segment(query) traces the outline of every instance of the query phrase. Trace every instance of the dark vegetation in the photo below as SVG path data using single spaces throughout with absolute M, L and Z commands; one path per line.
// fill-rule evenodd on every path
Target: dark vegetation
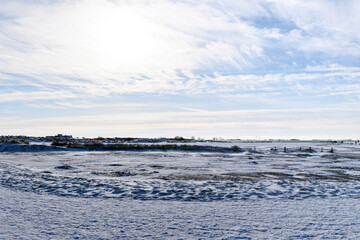
M 11 143 L 15 144 L 20 143 L 25 144 L 29 144 L 29 142 L 27 138 L 28 137 L 23 136 L 19 136 L 15 137 L 11 136 L 1 136 L 0 139 L 0 144 L 5 143 Z
M 55 150 L 64 151 L 73 149 L 99 151 L 171 151 L 216 152 L 230 153 L 249 152 L 249 154 L 263 154 L 263 151 L 259 151 L 254 147 L 243 149 L 238 146 L 226 147 L 203 145 L 199 145 L 195 143 L 213 143 L 221 141 L 216 139 L 214 140 L 195 139 L 195 137 L 187 138 L 176 136 L 172 138 L 146 138 L 124 137 L 107 137 L 85 138 L 74 138 L 70 135 L 59 134 L 54 136 L 39 137 L 21 136 L 0 136 L 0 146 L 3 146 L 1 151 L 41 151 L 45 150 L 50 151 Z M 301 147 L 291 148 L 283 147 L 279 148 L 275 147 L 270 147 L 270 153 L 275 154 L 296 154 L 300 157 L 307 157 L 319 151 L 333 154 L 336 153 L 335 148 L 327 149 L 320 148 L 315 149 L 311 147 Z M 326 140 L 321 142 L 332 144 L 349 144 L 356 145 L 360 144 L 359 140 L 336 141 Z M 6 143 L 23 145 L 27 145 L 17 149 L 6 146 Z M 42 142 L 52 142 L 52 147 L 41 144 L 36 144 Z M 260 141 L 268 143 L 273 142 L 275 143 L 281 140 L 270 140 Z M 242 140 L 241 143 L 252 143 L 252 140 Z M 221 142 L 226 142 L 223 138 Z M 285 142 L 290 140 L 283 140 Z M 294 140 L 300 142 L 300 140 Z
M 99 142 L 87 143 L 81 143 L 73 141 L 67 141 L 69 142 L 61 141 L 53 141 L 52 146 L 63 146 L 68 148 L 72 148 L 88 150 L 103 151 L 114 151 L 118 150 L 137 151 L 144 151 L 155 150 L 166 151 L 170 150 L 181 151 L 192 151 L 223 152 L 232 152 L 236 153 L 241 152 L 245 151 L 237 146 L 227 147 L 204 146 L 181 144 L 183 145 L 171 144 L 130 144 L 126 143 L 108 144 L 104 144 Z

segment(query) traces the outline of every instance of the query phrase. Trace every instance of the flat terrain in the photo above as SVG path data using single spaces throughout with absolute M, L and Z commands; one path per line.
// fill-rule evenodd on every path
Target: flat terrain
M 272 239 L 276 238 L 297 239 L 309 238 L 322 239 L 358 239 L 360 226 L 359 210 L 360 192 L 360 146 L 318 141 L 291 141 L 253 142 L 233 141 L 229 142 L 194 142 L 190 144 L 229 148 L 236 146 L 242 151 L 236 152 L 206 151 L 98 151 L 58 149 L 51 151 L 40 146 L 48 143 L 26 145 L 8 144 L 1 146 L 0 161 L 0 223 L 3 227 L 0 231 L 0 239 L 46 239 L 87 238 L 93 239 L 132 238 L 217 238 Z
M 207 202 L 161 201 L 157 200 L 145 201 L 140 200 L 66 197 L 10 190 L 0 187 L 0 239 L 129 239 L 207 239 L 211 238 L 222 239 L 359 239 L 360 233 L 360 199 L 330 198 L 324 199 L 312 198 L 301 200 L 288 200 L 266 199 L 248 201 L 219 201 Z

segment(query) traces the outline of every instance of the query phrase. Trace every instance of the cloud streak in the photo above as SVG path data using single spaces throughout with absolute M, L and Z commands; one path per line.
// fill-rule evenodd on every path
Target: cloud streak
M 226 1 L 221 5 L 209 0 L 199 5 L 188 2 L 157 1 L 153 3 L 140 2 L 134 3 L 126 2 L 91 0 L 93 1 L 63 1 L 45 4 L 28 4 L 24 2 L 5 3 L 1 14 L 6 16 L 3 21 L 0 37 L 0 65 L 2 73 L 15 73 L 33 77 L 45 85 L 61 81 L 65 86 L 78 84 L 78 79 L 83 79 L 94 85 L 107 86 L 112 89 L 121 88 L 130 91 L 158 92 L 182 85 L 195 77 L 206 78 L 208 74 L 218 73 L 227 75 L 234 72 L 238 73 L 257 68 L 257 64 L 272 64 L 273 60 L 265 55 L 274 42 L 289 47 L 292 52 L 325 50 L 329 56 L 343 54 L 359 55 L 359 31 L 350 30 L 350 25 L 341 21 L 352 7 L 359 7 L 356 3 L 342 4 L 342 9 L 336 10 L 337 4 L 320 1 L 314 3 L 299 1 L 261 1 L 253 3 Z M 294 28 L 283 32 L 276 26 L 270 24 L 274 21 L 293 22 Z M 253 26 L 257 19 L 264 16 L 269 19 L 270 26 Z M 351 13 L 349 22 L 356 22 L 358 17 Z M 304 15 L 299 15 L 297 9 L 304 9 Z M 314 34 L 320 29 L 322 34 Z M 334 21 L 330 14 L 337 17 Z M 83 92 L 90 88 L 84 87 Z M 202 71 L 202 75 L 195 74 Z
M 157 75 L 164 81 L 177 71 L 190 71 L 212 67 L 220 68 L 227 65 L 240 68 L 249 64 L 249 59 L 261 55 L 261 47 L 256 45 L 256 30 L 244 23 L 230 23 L 226 16 L 211 8 L 205 10 L 201 7 L 194 7 L 184 4 L 164 3 L 138 5 L 134 6 L 105 1 L 94 1 L 65 1 L 61 3 L 42 5 L 35 5 L 23 3 L 9 4 L 5 9 L 12 13 L 12 20 L 4 20 L 1 37 L 1 68 L 3 72 L 21 74 L 44 78 L 54 76 L 75 76 L 96 83 L 102 83 L 111 79 L 121 83 L 131 82 L 132 78 L 143 75 L 153 79 Z M 218 37 L 221 33 L 233 35 L 224 40 Z M 209 24 L 218 28 L 211 30 L 219 33 L 209 33 Z M 237 39 L 237 45 L 227 39 Z M 15 7 L 22 10 L 18 13 L 13 10 Z M 189 25 L 183 26 L 184 21 Z M 169 18 L 170 14 L 176 17 Z M 166 22 L 161 21 L 166 18 Z
M 112 111 L 126 112 L 123 105 L 134 106 L 140 118 L 150 119 L 151 114 L 163 113 L 164 122 L 155 123 L 158 129 L 185 128 L 193 129 L 205 126 L 210 129 L 217 124 L 235 127 L 238 115 L 230 115 L 231 122 L 222 118 L 194 123 L 190 120 L 177 123 L 165 116 L 173 110 L 190 109 L 182 115 L 193 120 L 192 109 L 197 109 L 201 112 L 228 112 L 250 110 L 272 111 L 292 109 L 300 111 L 310 111 L 315 108 L 326 109 L 357 108 L 360 103 L 359 65 L 360 55 L 360 32 L 359 17 L 360 5 L 358 1 L 300 1 L 270 0 L 240 1 L 230 0 L 220 1 L 206 0 L 202 2 L 162 0 L 157 1 L 79 0 L 44 1 L 19 1 L 3 1 L 0 11 L 0 107 L 21 118 L 25 117 L 22 112 L 38 112 L 43 108 L 42 116 L 47 116 L 46 110 L 64 121 L 64 130 L 68 123 L 62 114 L 72 119 L 80 109 L 85 116 L 97 115 L 106 117 Z M 261 122 L 254 117 L 246 120 L 240 128 L 272 124 L 277 130 L 277 121 Z M 135 132 L 136 127 L 149 129 L 152 123 L 145 121 L 133 127 L 121 121 Z M 315 129 L 320 127 L 309 120 L 300 123 Z M 340 123 L 345 118 L 333 116 Z M 29 119 L 29 123 L 36 125 L 37 120 Z M 61 110 L 61 114 L 52 112 L 55 108 Z M 136 121 L 134 116 L 126 121 Z M 100 129 L 107 128 L 94 124 Z M 289 119 L 291 110 L 285 118 Z M 79 128 L 86 128 L 75 124 Z
M 0 131 L 5 132 L 33 134 L 50 132 L 54 134 L 58 132 L 70 133 L 80 136 L 86 135 L 97 136 L 102 133 L 107 133 L 107 136 L 114 136 L 114 132 L 122 132 L 121 136 L 126 136 L 135 132 L 137 136 L 151 137 L 154 136 L 168 136 L 179 135 L 188 136 L 195 135 L 209 138 L 219 136 L 219 128 L 224 132 L 223 137 L 233 138 L 240 134 L 242 137 L 253 138 L 260 135 L 264 138 L 284 138 L 289 137 L 306 138 L 308 139 L 314 137 L 313 132 L 315 127 L 319 138 L 326 139 L 335 138 L 356 137 L 353 133 L 360 129 L 358 125 L 359 117 L 353 117 L 354 113 L 353 109 L 313 109 L 311 110 L 273 110 L 229 111 L 203 112 L 168 112 L 147 114 L 139 113 L 112 114 L 99 116 L 95 115 L 76 117 L 46 118 L 27 120 L 13 119 L 7 129 L 0 128 Z M 89 129 L 95 129 L 90 134 Z M 356 115 L 360 116 L 357 110 Z

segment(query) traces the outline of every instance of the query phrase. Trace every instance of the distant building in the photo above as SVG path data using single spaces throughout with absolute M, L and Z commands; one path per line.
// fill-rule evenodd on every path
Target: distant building
M 350 145 L 355 145 L 359 142 L 358 141 L 350 140 L 346 140 L 342 141 L 343 144 Z

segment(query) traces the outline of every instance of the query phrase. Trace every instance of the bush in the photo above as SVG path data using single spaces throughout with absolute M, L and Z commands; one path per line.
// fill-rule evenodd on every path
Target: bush
M 240 152 L 241 151 L 240 147 L 239 147 L 235 145 L 231 147 L 232 151 L 236 152 Z
M 51 145 L 56 146 L 66 146 L 67 144 L 67 142 L 63 141 L 54 140 Z

